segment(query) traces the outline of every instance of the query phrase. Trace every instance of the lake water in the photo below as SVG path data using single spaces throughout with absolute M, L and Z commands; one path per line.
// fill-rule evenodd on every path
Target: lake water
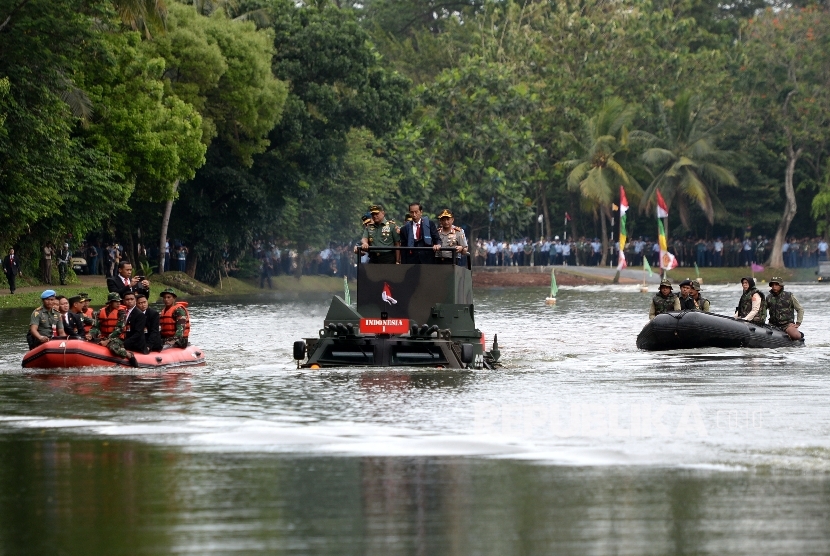
M 545 289 L 476 290 L 477 324 L 490 341 L 497 332 L 505 368 L 493 371 L 299 370 L 291 359 L 292 341 L 317 334 L 328 306 L 327 298 L 287 299 L 269 297 L 192 302 L 193 342 L 203 347 L 209 360 L 205 368 L 154 373 L 109 370 L 46 372 L 20 369 L 29 311 L 0 311 L 0 554 L 491 554 L 830 554 L 830 288 L 819 285 L 790 285 L 805 307 L 806 348 L 782 350 L 701 350 L 649 354 L 635 349 L 635 337 L 645 323 L 649 297 L 632 286 L 563 288 L 554 307 L 544 306 Z M 732 313 L 740 293 L 738 285 L 704 287 L 715 312 Z

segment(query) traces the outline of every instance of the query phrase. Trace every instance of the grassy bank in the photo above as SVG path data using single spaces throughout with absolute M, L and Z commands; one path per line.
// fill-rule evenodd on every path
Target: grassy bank
M 753 275 L 748 267 L 722 267 L 718 268 L 706 268 L 700 269 L 700 276 L 705 284 L 717 284 L 738 283 L 744 277 Z M 754 273 L 757 284 L 763 284 L 773 276 L 777 276 L 788 282 L 816 282 L 815 268 L 799 268 L 797 269 L 766 269 L 762 272 Z M 687 278 L 695 279 L 697 277 L 694 268 L 683 267 L 670 270 L 667 275 L 675 283 Z
M 223 277 L 221 284 L 210 286 L 195 280 L 180 272 L 167 272 L 163 275 L 154 275 L 150 277 L 152 297 L 151 302 L 157 301 L 157 294 L 167 287 L 173 287 L 183 299 L 210 296 L 260 294 L 269 291 L 267 287 L 263 290 L 258 287 L 258 281 L 245 281 L 234 278 Z M 0 293 L 0 308 L 37 308 L 40 304 L 40 294 L 47 289 L 53 289 L 60 295 L 71 297 L 81 292 L 87 293 L 92 299 L 92 305 L 97 308 L 104 304 L 108 293 L 105 283 L 105 278 L 101 276 L 84 276 L 82 280 L 76 279 L 77 283 L 59 286 L 20 284 L 16 293 L 12 295 L 7 291 Z M 273 291 L 339 293 L 343 293 L 343 278 L 316 276 L 305 276 L 300 279 L 290 276 L 278 276 L 272 278 Z M 350 286 L 354 292 L 356 286 L 351 282 Z

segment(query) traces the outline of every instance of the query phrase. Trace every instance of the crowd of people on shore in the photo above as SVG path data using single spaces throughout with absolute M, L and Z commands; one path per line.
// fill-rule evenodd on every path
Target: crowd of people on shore
M 557 235 L 551 240 L 545 239 L 535 242 L 528 238 L 506 241 L 478 239 L 475 243 L 473 264 L 480 266 L 541 266 L 548 265 L 599 266 L 602 259 L 602 243 L 599 238 L 561 239 Z M 772 240 L 762 236 L 753 237 L 725 239 L 719 237 L 711 239 L 695 238 L 678 238 L 669 242 L 668 249 L 675 257 L 679 267 L 738 267 L 761 264 L 769 258 L 772 248 Z M 828 242 L 821 237 L 797 239 L 793 237 L 786 240 L 781 248 L 786 268 L 815 267 L 821 261 L 827 261 Z M 624 249 L 627 266 L 642 266 L 645 259 L 652 267 L 659 267 L 660 246 L 658 242 L 649 237 L 637 237 L 627 242 Z M 619 242 L 609 244 L 606 259 L 607 266 L 618 266 Z
M 132 276 L 132 263 L 122 259 L 117 268 L 116 274 L 107 279 L 108 294 L 105 305 L 97 312 L 89 305 L 92 301 L 87 293 L 82 292 L 69 298 L 49 289 L 41 293 L 41 306 L 35 309 L 31 315 L 27 339 L 30 350 L 57 337 L 93 342 L 107 347 L 112 354 L 127 359 L 133 367 L 138 365 L 134 353 L 159 352 L 168 348 L 187 348 L 190 331 L 190 315 L 185 302 L 179 302 L 175 290 L 168 288 L 159 293 L 164 305 L 160 312 L 149 305 L 150 284 L 144 276 Z
M 741 279 L 742 291 L 733 315 L 735 319 L 740 319 L 760 325 L 768 325 L 784 332 L 793 340 L 803 339 L 803 334 L 799 331 L 804 315 L 804 308 L 794 294 L 784 290 L 785 285 L 782 278 L 774 277 L 769 280 L 769 293 L 765 296 L 756 286 L 754 278 L 746 277 Z M 671 281 L 663 278 L 650 304 L 649 313 L 650 320 L 663 313 L 686 311 L 700 311 L 709 312 L 712 304 L 701 295 L 700 281 L 687 279 L 679 284 L 679 295 L 674 293 Z

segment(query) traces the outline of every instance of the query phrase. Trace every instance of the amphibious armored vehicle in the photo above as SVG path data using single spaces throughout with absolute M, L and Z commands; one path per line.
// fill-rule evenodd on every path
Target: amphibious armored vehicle
M 443 264 L 358 264 L 356 310 L 339 296 L 334 296 L 318 337 L 295 341 L 293 355 L 300 368 L 324 368 L 358 366 L 387 367 L 403 366 L 412 367 L 491 369 L 499 365 L 500 353 L 495 335 L 491 351 L 486 351 L 485 336 L 475 325 L 472 295 L 472 273 L 468 258 L 466 266 Z

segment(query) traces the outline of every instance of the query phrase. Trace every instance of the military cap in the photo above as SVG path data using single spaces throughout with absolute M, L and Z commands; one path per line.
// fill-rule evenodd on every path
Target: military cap
M 369 207 L 369 211 L 372 215 L 373 214 L 381 212 L 385 212 L 383 205 L 379 204 L 374 204 Z
M 779 284 L 783 289 L 784 285 L 785 285 L 783 279 L 779 277 L 772 277 L 769 281 L 769 285 L 770 287 L 775 283 Z
M 47 299 L 51 297 L 55 297 L 57 295 L 55 291 L 50 289 L 42 292 L 41 296 L 41 299 Z
M 78 303 L 82 301 L 82 297 L 80 296 L 74 296 L 68 299 L 70 307 L 76 303 Z
M 445 208 L 438 216 L 439 220 L 441 218 L 448 217 L 452 218 L 453 216 L 452 211 L 451 213 L 450 209 Z
M 370 212 L 366 212 L 362 217 L 362 222 L 365 224 L 372 221 L 372 215 Z
M 122 300 L 121 299 L 120 295 L 116 292 L 110 292 L 107 296 L 107 303 L 108 303 L 116 301 L 120 302 Z
M 691 286 L 693 285 L 692 280 L 688 278 L 679 283 L 679 285 L 680 287 L 685 286 Z
M 693 280 L 692 282 L 691 280 L 691 285 L 695 291 L 700 291 L 700 288 L 701 290 L 700 284 L 697 280 Z
M 77 295 L 82 298 L 82 301 L 91 301 L 91 300 L 88 294 L 84 292 L 80 292 L 82 293 L 78 293 Z
M 172 295 L 177 298 L 177 294 L 173 288 L 167 288 L 163 290 L 159 293 L 160 297 L 162 297 L 166 294 L 168 294 Z
M 672 288 L 672 286 L 671 281 L 667 279 L 663 279 L 660 283 L 660 287 L 666 286 L 670 288 Z
M 405 217 L 405 221 L 408 222 L 413 220 L 413 216 L 412 216 L 411 212 L 407 212 Z

